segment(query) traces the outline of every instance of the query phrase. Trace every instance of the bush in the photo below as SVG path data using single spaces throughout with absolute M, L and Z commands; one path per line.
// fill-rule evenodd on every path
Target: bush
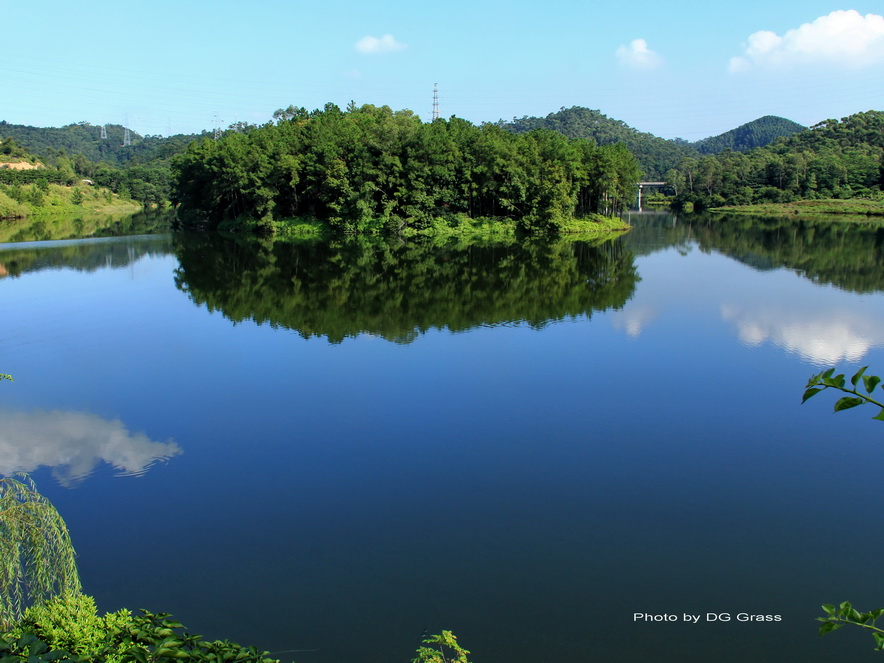
M 226 640 L 204 642 L 201 636 L 184 632 L 181 624 L 170 619 L 168 614 L 143 611 L 141 615 L 134 616 L 126 609 L 98 616 L 93 598 L 80 594 L 67 594 L 53 599 L 39 606 L 30 608 L 11 633 L 0 635 L 0 659 L 7 663 L 40 663 L 44 661 L 111 663 L 178 663 L 183 659 L 194 662 L 221 663 L 279 663 L 253 647 L 244 647 Z
M 93 597 L 81 594 L 64 594 L 56 597 L 42 604 L 28 608 L 15 630 L 19 634 L 29 633 L 33 634 L 45 642 L 50 648 L 63 650 L 89 658 L 94 658 L 107 648 L 109 635 L 128 626 L 133 620 L 131 613 L 125 609 L 99 617 Z

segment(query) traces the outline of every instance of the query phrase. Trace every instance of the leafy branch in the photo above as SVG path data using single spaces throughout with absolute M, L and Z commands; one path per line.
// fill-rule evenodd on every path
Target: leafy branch
M 838 390 L 851 395 L 842 397 L 834 404 L 834 411 L 837 412 L 865 404 L 874 405 L 882 409 L 873 419 L 884 421 L 884 403 L 871 397 L 873 393 L 880 384 L 882 379 L 878 376 L 864 375 L 868 366 L 864 366 L 857 371 L 850 380 L 853 388 L 847 388 L 844 374 L 833 375 L 836 368 L 830 368 L 810 378 L 806 386 L 802 400 L 802 404 L 820 392 L 830 388 Z M 866 394 L 861 393 L 858 388 L 860 381 Z
M 451 631 L 443 630 L 441 634 L 429 636 L 421 641 L 429 645 L 436 645 L 437 648 L 423 646 L 417 649 L 417 656 L 411 663 L 469 663 L 467 656 L 470 652 L 462 648 L 457 642 L 456 638 Z M 449 649 L 447 657 L 445 651 Z
M 884 651 L 884 630 L 875 625 L 876 620 L 884 614 L 884 608 L 862 613 L 853 608 L 850 602 L 843 602 L 837 607 L 831 604 L 821 605 L 827 616 L 817 618 L 817 621 L 823 622 L 819 629 L 819 636 L 824 635 L 840 628 L 846 624 L 852 624 L 871 631 L 876 643 L 875 651 Z
M 834 411 L 837 412 L 865 404 L 871 404 L 882 408 L 874 419 L 884 421 L 884 403 L 872 398 L 872 394 L 881 382 L 881 377 L 865 375 L 866 366 L 859 369 L 850 380 L 852 388 L 847 388 L 844 374 L 833 375 L 836 369 L 832 368 L 810 378 L 803 396 L 802 403 L 829 387 L 851 395 L 842 397 L 834 404 Z M 862 613 L 855 609 L 850 602 L 843 602 L 837 607 L 831 604 L 821 605 L 827 616 L 816 618 L 822 623 L 819 629 L 819 636 L 824 635 L 840 628 L 846 624 L 852 624 L 870 631 L 875 640 L 875 651 L 884 651 L 884 629 L 877 627 L 876 622 L 884 613 L 884 608 Z M 860 381 L 865 394 L 859 391 Z

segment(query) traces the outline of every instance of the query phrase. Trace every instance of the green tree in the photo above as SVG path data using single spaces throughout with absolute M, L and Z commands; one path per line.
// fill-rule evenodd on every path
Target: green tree
M 0 479 L 0 626 L 7 628 L 22 615 L 28 604 L 39 603 L 59 594 L 79 592 L 81 587 L 75 560 L 75 554 L 65 522 L 52 504 L 40 494 L 31 478 L 23 473 Z

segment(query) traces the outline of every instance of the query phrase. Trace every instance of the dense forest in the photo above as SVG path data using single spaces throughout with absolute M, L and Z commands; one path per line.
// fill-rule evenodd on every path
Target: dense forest
M 727 150 L 715 155 L 682 158 L 678 165 L 666 173 L 665 178 L 675 194 L 677 206 L 699 208 L 767 202 L 783 203 L 801 199 L 871 197 L 879 195 L 884 181 L 884 111 L 867 111 L 840 120 L 828 119 L 806 130 L 745 153 Z
M 387 107 L 350 105 L 345 111 L 330 103 L 318 111 L 291 107 L 276 114 L 277 122 L 241 132 L 230 132 L 221 139 L 195 142 L 173 162 L 172 202 L 179 206 L 179 217 L 185 225 L 214 228 L 240 218 L 272 219 L 310 216 L 325 219 L 334 229 L 359 232 L 426 227 L 438 218 L 458 217 L 511 219 L 525 231 L 555 231 L 571 218 L 625 208 L 633 199 L 640 172 L 636 160 L 622 143 L 600 146 L 586 140 L 570 139 L 555 131 L 541 130 L 519 135 L 492 124 L 477 126 L 459 118 L 424 123 L 409 110 L 394 111 Z

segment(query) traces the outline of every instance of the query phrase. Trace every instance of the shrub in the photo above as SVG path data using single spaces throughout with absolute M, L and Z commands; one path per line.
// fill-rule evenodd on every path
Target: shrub
M 94 658 L 106 649 L 109 642 L 109 635 L 125 628 L 133 621 L 131 613 L 125 609 L 99 617 L 93 597 L 87 595 L 70 593 L 55 597 L 42 604 L 28 608 L 14 631 L 21 633 L 32 633 L 42 640 L 51 648 L 63 650 L 89 658 Z
M 266 652 L 227 641 L 203 641 L 201 636 L 183 631 L 183 626 L 165 613 L 152 613 L 142 610 L 143 614 L 135 616 L 125 609 L 99 617 L 93 598 L 80 594 L 68 594 L 29 609 L 12 633 L 0 635 L 0 659 L 7 663 L 40 663 L 44 661 L 108 663 L 178 663 L 182 660 L 211 663 L 278 663 Z

